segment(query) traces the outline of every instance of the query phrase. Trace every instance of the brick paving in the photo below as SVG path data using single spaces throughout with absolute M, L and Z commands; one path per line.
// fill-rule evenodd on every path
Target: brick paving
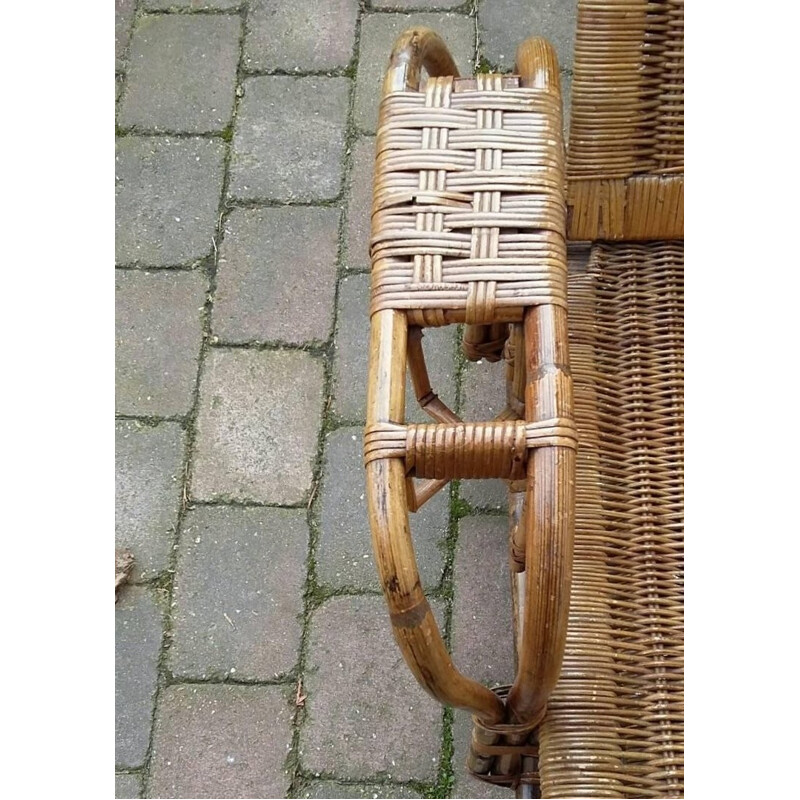
M 470 729 L 468 714 L 443 710 L 417 686 L 394 643 L 373 562 L 365 505 L 360 443 L 366 403 L 369 208 L 379 87 L 393 37 L 412 24 L 426 24 L 443 34 L 464 74 L 478 66 L 510 70 L 515 46 L 526 34 L 545 34 L 559 50 L 565 95 L 569 91 L 575 0 L 531 4 L 522 0 L 269 0 L 116 0 L 115 55 L 117 98 L 116 206 L 117 546 L 130 547 L 136 558 L 135 570 L 116 607 L 116 797 L 290 797 L 327 798 L 504 797 L 511 793 L 470 779 L 463 766 Z M 503 483 L 464 482 L 436 496 L 411 522 L 422 579 L 458 665 L 490 685 L 508 681 L 513 671 Z M 466 418 L 488 419 L 504 405 L 503 365 L 462 363 L 456 329 L 426 330 L 424 345 L 435 391 Z M 408 419 L 425 420 L 408 389 Z M 480 632 L 494 630 L 491 644 Z

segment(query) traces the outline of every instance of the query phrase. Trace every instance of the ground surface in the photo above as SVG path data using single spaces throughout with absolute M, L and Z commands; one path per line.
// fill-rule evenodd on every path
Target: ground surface
M 436 0 L 116 0 L 117 188 L 116 304 L 117 308 L 117 543 L 136 555 L 133 583 L 122 588 L 116 610 L 116 797 L 501 797 L 510 795 L 467 778 L 463 764 L 471 725 L 466 713 L 444 711 L 417 687 L 394 645 L 371 554 L 360 452 L 365 409 L 370 185 L 379 83 L 394 36 L 412 24 L 428 24 L 444 36 L 464 74 L 479 65 L 510 69 L 517 41 L 535 32 L 550 38 L 558 48 L 568 98 L 576 0 L 484 0 L 479 3 Z M 503 486 L 475 481 L 439 495 L 412 519 L 421 574 L 459 667 L 489 684 L 508 682 L 512 669 Z M 467 419 L 490 419 L 503 405 L 502 366 L 461 362 L 454 328 L 429 331 L 424 340 L 435 390 Z

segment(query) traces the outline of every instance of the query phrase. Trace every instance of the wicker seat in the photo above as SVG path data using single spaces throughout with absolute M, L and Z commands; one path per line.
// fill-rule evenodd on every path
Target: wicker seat
M 415 677 L 438 701 L 473 712 L 474 725 L 468 768 L 481 779 L 515 788 L 519 796 L 565 797 L 679 797 L 683 792 L 682 549 L 682 273 L 682 2 L 580 1 L 570 144 L 565 162 L 558 69 L 553 49 L 541 38 L 524 41 L 517 53 L 517 74 L 460 78 L 442 40 L 429 29 L 410 29 L 396 42 L 386 77 L 379 124 L 373 206 L 371 332 L 365 460 L 372 540 L 396 640 Z M 514 685 L 491 690 L 461 674 L 452 663 L 420 585 L 407 518 L 451 479 L 502 477 L 509 486 L 509 544 L 517 667 Z M 507 361 L 507 408 L 495 421 L 463 421 L 434 394 L 422 352 L 423 328 L 462 323 L 465 356 Z M 432 424 L 405 424 L 404 387 L 406 369 Z M 567 239 L 596 239 L 585 267 L 567 275 Z

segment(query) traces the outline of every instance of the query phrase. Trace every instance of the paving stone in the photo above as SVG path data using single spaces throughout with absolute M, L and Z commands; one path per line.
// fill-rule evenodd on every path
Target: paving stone
M 199 678 L 232 676 L 244 680 L 269 680 L 294 668 L 300 646 L 308 534 L 305 509 L 210 507 L 189 510 L 182 527 L 174 596 L 174 635 L 169 661 L 172 672 L 180 677 Z
M 207 9 L 224 11 L 239 8 L 244 4 L 244 0 L 140 0 L 142 7 L 147 10 L 159 10 L 180 9 L 203 10 Z
M 291 776 L 284 765 L 291 743 L 291 713 L 282 687 L 274 687 L 194 684 L 169 686 L 162 692 L 156 718 L 149 796 L 163 798 L 286 798 Z
M 467 363 L 462 380 L 462 419 L 470 421 L 489 421 L 496 417 L 506 406 L 505 365 L 503 361 L 493 363 L 483 361 Z M 507 508 L 507 486 L 501 479 L 482 479 L 480 480 L 465 480 L 460 482 L 460 497 L 476 508 Z
M 117 71 L 124 69 L 126 52 L 129 44 L 135 11 L 136 0 L 115 0 L 115 68 Z
M 116 547 L 130 549 L 135 557 L 133 576 L 134 580 L 151 578 L 168 567 L 181 499 L 185 436 L 178 422 L 163 422 L 153 427 L 133 421 L 117 421 L 116 429 Z
M 212 249 L 212 240 L 216 228 L 223 177 L 224 142 L 195 137 L 185 138 L 125 136 L 117 140 L 116 173 L 116 259 L 118 264 L 136 264 L 144 266 L 163 267 L 190 264 L 208 255 Z
M 115 798 L 140 798 L 142 793 L 142 782 L 140 774 L 128 773 L 116 773 L 115 778 Z
M 508 525 L 506 516 L 475 515 L 462 519 L 459 524 L 459 533 L 454 570 L 455 586 L 453 621 L 453 658 L 459 669 L 472 678 L 488 685 L 510 684 L 515 676 L 512 611 L 508 561 Z
M 230 192 L 233 197 L 243 200 L 327 200 L 335 198 L 340 193 L 346 121 L 349 101 L 350 81 L 344 78 L 266 76 L 250 78 L 244 82 L 244 95 L 240 103 L 235 128 L 230 178 Z
M 235 209 L 227 219 L 219 259 L 212 322 L 213 331 L 222 341 L 235 343 L 280 341 L 298 344 L 327 341 L 331 333 L 336 282 L 339 209 L 323 207 L 285 207 L 281 208 Z
M 423 797 L 406 786 L 387 784 L 343 784 L 330 781 L 315 782 L 299 796 L 306 798 L 346 798 L 350 799 L 357 798 L 373 799 L 378 798 L 419 798 Z
M 363 429 L 359 427 L 337 429 L 326 438 L 325 463 L 320 500 L 320 539 L 317 551 L 317 579 L 332 587 L 352 587 L 381 589 L 373 555 L 365 492 L 365 475 L 363 467 Z M 444 567 L 444 543 L 447 535 L 449 515 L 449 493 L 445 489 L 426 503 L 419 512 L 409 515 L 417 560 L 423 586 L 428 590 L 438 586 Z
M 252 70 L 323 71 L 347 66 L 353 55 L 356 21 L 358 13 L 359 0 L 328 0 L 324 4 L 314 0 L 250 0 L 244 51 L 244 69 Z
M 143 765 L 149 744 L 151 722 L 157 684 L 158 661 L 163 631 L 163 620 L 152 591 L 144 587 L 126 586 L 121 591 L 115 610 L 115 704 L 116 736 L 115 759 L 117 766 L 134 769 Z
M 359 129 L 368 132 L 376 132 L 381 87 L 388 60 L 395 40 L 405 29 L 416 26 L 424 26 L 432 28 L 440 34 L 446 43 L 461 73 L 465 75 L 472 74 L 474 67 L 474 21 L 467 16 L 451 13 L 381 14 L 366 15 L 362 18 L 359 61 L 357 74 L 354 119 Z
M 375 153 L 375 137 L 360 137 L 355 144 L 352 151 L 353 165 L 348 195 L 345 266 L 349 269 L 358 270 L 370 270 L 369 246 L 371 231 L 371 211 Z
M 130 49 L 126 92 L 119 111 L 118 122 L 122 127 L 135 127 L 150 131 L 201 133 L 222 131 L 230 122 L 233 109 L 239 51 L 241 19 L 233 15 L 193 15 L 178 14 L 146 16 L 140 19 L 134 31 Z
M 369 275 L 353 275 L 343 278 L 339 290 L 339 307 L 335 342 L 333 411 L 343 420 L 350 422 L 363 422 L 366 417 L 366 396 L 369 334 Z M 451 409 L 455 406 L 455 326 L 440 328 L 429 328 L 424 331 L 423 345 L 432 388 Z M 407 381 L 406 402 L 406 417 L 409 422 L 428 422 L 432 420 L 418 406 L 410 377 Z
M 206 280 L 199 272 L 161 272 L 150 274 L 145 272 L 116 270 L 116 405 L 118 413 L 134 415 L 174 416 L 187 414 L 191 409 L 202 337 L 202 317 L 205 300 Z
M 297 351 L 256 351 L 215 349 L 209 354 L 201 381 L 199 410 L 191 494 L 201 500 L 246 500 L 276 504 L 300 503 L 310 490 L 322 410 L 323 368 L 320 361 L 306 353 Z
M 508 800 L 514 797 L 514 792 L 507 788 L 496 786 L 472 777 L 467 770 L 466 761 L 472 730 L 472 722 L 471 715 L 464 710 L 454 709 L 453 738 L 454 749 L 453 764 L 455 779 L 452 798 L 497 798 L 503 800 Z
M 301 733 L 300 758 L 309 771 L 334 774 L 345 780 L 365 780 L 378 775 L 396 781 L 435 781 L 440 755 L 442 714 L 440 705 L 425 693 L 406 666 L 392 636 L 388 612 L 383 598 L 376 596 L 333 597 L 315 612 L 310 629 L 309 666 L 305 682 L 307 718 Z
M 516 49 L 520 43 L 530 36 L 540 36 L 550 41 L 556 50 L 560 67 L 572 67 L 577 10 L 577 0 L 543 0 L 533 3 L 528 0 L 493 0 L 481 4 L 479 11 L 480 36 L 484 55 L 489 62 L 502 68 L 513 69 Z
M 410 10 L 417 9 L 434 9 L 447 10 L 457 8 L 465 4 L 465 0 L 372 0 L 371 5 L 373 9 L 406 9 Z

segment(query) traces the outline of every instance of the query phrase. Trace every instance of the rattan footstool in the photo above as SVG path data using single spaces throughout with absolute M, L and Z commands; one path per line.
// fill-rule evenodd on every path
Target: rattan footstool
M 368 506 L 374 548 L 396 640 L 419 683 L 440 702 L 473 712 L 475 723 L 468 766 L 486 780 L 514 785 L 536 781 L 536 747 L 530 736 L 542 719 L 561 668 L 568 619 L 572 559 L 576 438 L 567 336 L 566 189 L 558 65 L 552 47 L 543 39 L 528 39 L 517 51 L 517 75 L 482 74 L 462 79 L 442 40 L 429 28 L 407 30 L 396 43 L 385 79 L 377 138 L 371 242 L 372 279 L 367 422 L 364 445 Z M 512 493 L 510 550 L 517 621 L 517 674 L 513 686 L 491 690 L 460 673 L 453 665 L 421 587 L 408 523 L 408 510 L 416 511 L 451 479 L 506 478 Z M 423 356 L 423 328 L 464 323 L 463 349 L 469 359 L 508 360 L 508 405 L 497 420 L 462 422 L 433 392 Z M 430 424 L 405 424 L 405 372 L 409 370 L 419 404 L 435 421 Z M 430 76 L 421 89 L 422 69 Z

